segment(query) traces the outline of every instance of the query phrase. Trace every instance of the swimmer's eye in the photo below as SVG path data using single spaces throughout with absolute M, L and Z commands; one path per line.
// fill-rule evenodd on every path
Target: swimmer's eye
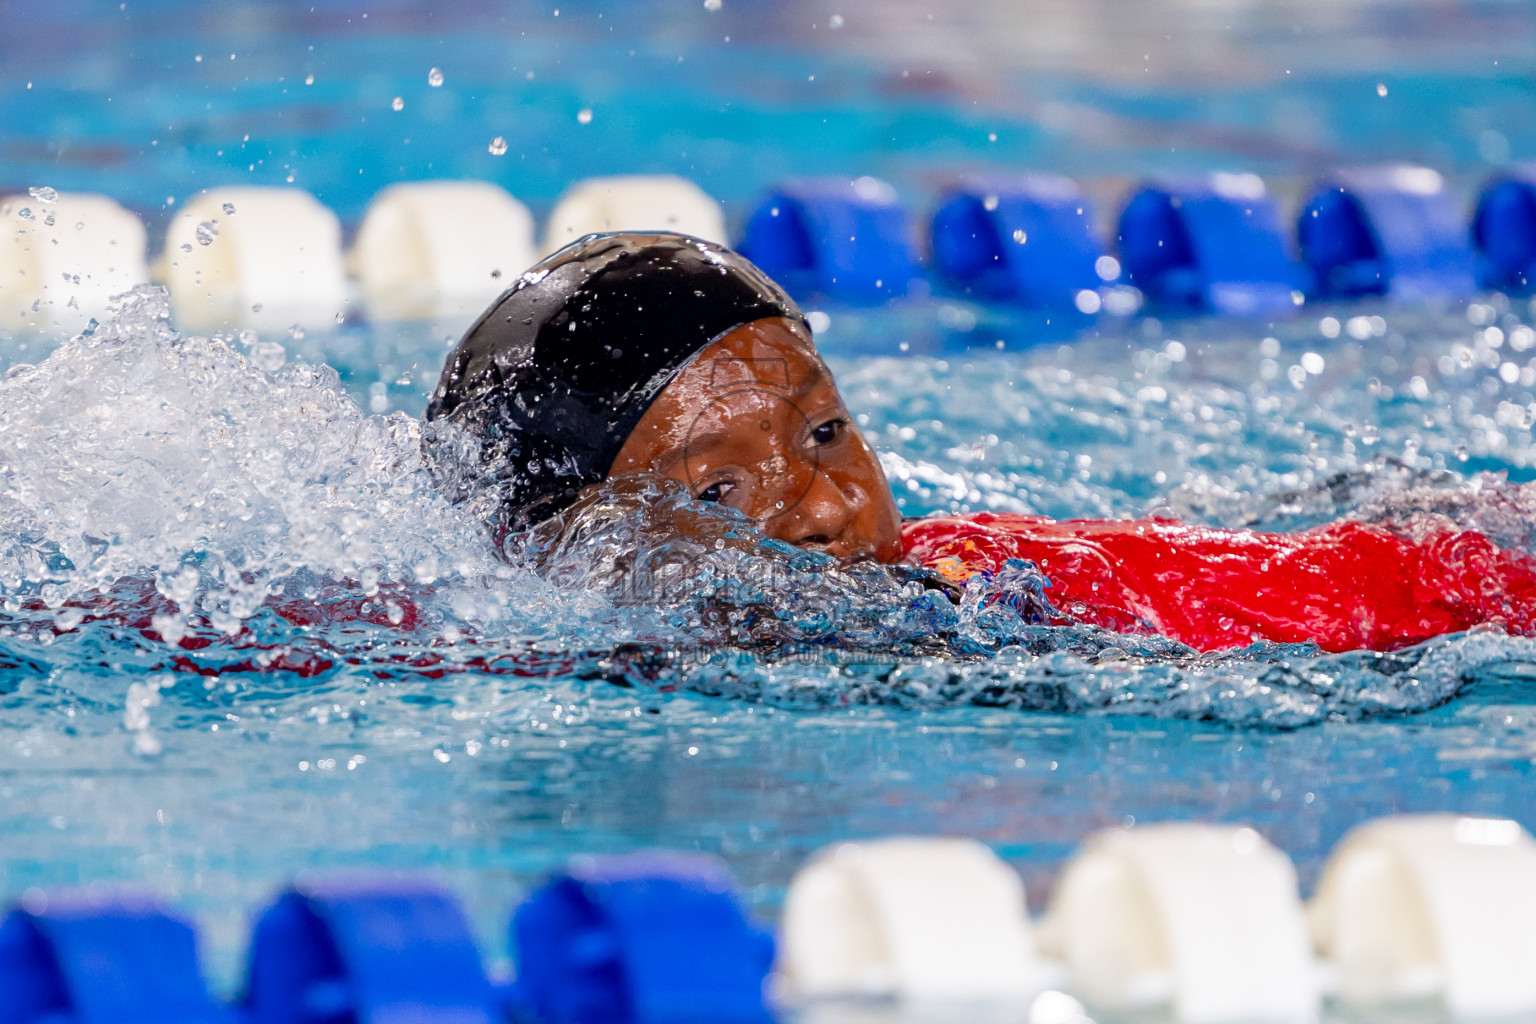
M 721 481 L 710 485 L 696 494 L 696 500 L 707 502 L 722 502 L 727 494 L 734 490 L 734 484 L 727 481 Z
M 812 443 L 819 446 L 831 444 L 840 437 L 847 424 L 846 419 L 838 418 L 819 425 L 810 431 L 810 439 Z

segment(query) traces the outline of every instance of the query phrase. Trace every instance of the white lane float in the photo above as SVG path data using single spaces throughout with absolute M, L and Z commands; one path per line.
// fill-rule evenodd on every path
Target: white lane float
M 481 181 L 436 181 L 395 184 L 376 194 L 365 213 L 349 261 L 359 283 L 370 319 L 381 321 L 465 320 L 466 324 L 537 259 L 534 220 L 527 207 L 497 185 Z
M 108 312 L 110 297 L 148 281 L 145 228 L 138 217 L 108 197 L 86 193 L 58 193 L 51 189 L 37 189 L 37 195 L 14 195 L 0 199 L 0 227 L 6 237 L 0 243 L 0 330 L 73 332 L 86 326 L 91 318 L 104 319 Z
M 822 850 L 795 875 L 788 892 L 781 923 L 778 974 L 787 996 L 795 1000 L 847 997 L 893 997 L 918 1002 L 1024 1002 L 1048 987 L 1050 968 L 1039 959 L 1026 908 L 1024 888 L 1017 874 L 981 843 L 966 839 L 897 838 L 839 845 Z
M 1450 815 L 1386 817 L 1360 826 L 1344 836 L 1325 865 L 1309 914 L 1315 941 L 1336 970 L 1340 997 L 1352 1002 L 1369 1003 L 1438 995 L 1456 1017 L 1526 1017 L 1536 1012 L 1536 841 L 1515 821 Z
M 278 187 L 234 187 L 209 190 L 194 197 L 171 221 L 156 272 L 170 290 L 174 317 L 180 327 L 193 331 L 246 327 L 273 330 L 296 324 L 303 327 L 329 326 L 347 308 L 348 291 L 341 246 L 341 227 L 336 215 L 303 189 Z
M 1251 828 L 1188 824 L 1163 824 L 1104 832 L 1090 838 L 1064 869 L 1039 936 L 1044 950 L 1065 964 L 1069 990 L 1092 1005 L 1117 1011 L 1171 1005 L 1175 1019 L 1193 1024 L 1240 1021 L 1309 1021 L 1317 1017 L 1320 1001 L 1318 971 L 1312 954 L 1295 871 L 1289 859 Z
M 688 179 L 671 175 L 635 175 L 592 178 L 576 183 L 559 198 L 545 226 L 544 253 L 550 253 L 583 236 L 594 232 L 660 230 L 680 232 L 723 244 L 729 243 L 722 204 Z

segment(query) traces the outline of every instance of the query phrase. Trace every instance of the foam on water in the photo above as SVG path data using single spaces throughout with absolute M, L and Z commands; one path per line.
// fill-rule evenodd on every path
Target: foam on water
M 141 740 L 160 691 L 179 672 L 226 680 L 223 690 L 357 686 L 458 675 L 597 680 L 804 708 L 883 703 L 912 709 L 970 705 L 1036 711 L 1178 717 L 1274 728 L 1435 708 L 1475 681 L 1536 661 L 1530 643 L 1490 634 L 1445 638 L 1402 653 L 1322 656 L 1309 645 L 1265 645 L 1209 656 L 1159 638 L 1122 636 L 1079 624 L 1049 602 L 1049 582 L 1025 563 L 973 580 L 957 601 L 907 568 L 845 564 L 766 539 L 754 523 L 726 509 L 692 502 L 678 484 L 641 478 L 599 488 L 560 520 L 511 541 L 499 559 L 474 513 L 436 495 L 420 458 L 420 423 L 405 414 L 365 416 L 327 366 L 289 363 L 262 370 L 272 353 L 239 338 L 179 336 L 169 325 L 163 293 L 145 288 L 125 296 L 119 315 L 0 381 L 0 526 L 4 656 L 15 677 L 42 678 L 107 655 L 117 670 L 142 673 L 125 698 L 127 729 Z M 873 434 L 896 442 L 885 466 L 908 503 L 1073 514 L 1127 514 L 1155 475 L 1187 482 L 1146 502 L 1193 518 L 1232 525 L 1293 526 L 1339 516 L 1445 515 L 1529 551 L 1536 496 L 1493 475 L 1466 479 L 1445 467 L 1446 433 L 1381 427 L 1370 445 L 1341 442 L 1330 455 L 1296 441 L 1328 432 L 1343 438 L 1349 418 L 1424 424 L 1422 411 L 1396 409 L 1380 382 L 1369 396 L 1334 395 L 1324 409 L 1300 389 L 1237 388 L 1214 380 L 1174 382 L 1167 359 L 1130 381 L 978 359 L 955 367 L 943 360 L 875 361 L 845 377 L 851 407 L 880 410 Z M 1525 417 L 1494 445 L 1520 466 L 1534 449 Z M 880 392 L 903 380 L 900 402 Z
M 0 383 L 0 453 L 8 482 L 0 503 L 6 547 L 0 555 L 0 586 L 10 603 L 32 596 L 54 608 L 147 570 L 184 615 L 200 610 L 234 633 L 280 581 L 299 570 L 372 585 L 389 580 L 431 581 L 451 571 L 482 573 L 491 564 L 473 528 L 428 492 L 418 464 L 418 423 L 405 416 L 365 417 L 326 367 L 292 363 L 266 374 L 225 338 L 179 337 L 168 325 L 164 293 L 146 288 L 128 295 L 119 316 L 60 347 L 39 366 L 14 366 Z

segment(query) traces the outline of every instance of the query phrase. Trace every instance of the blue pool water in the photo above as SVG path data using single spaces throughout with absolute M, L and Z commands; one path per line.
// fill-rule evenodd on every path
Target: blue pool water
M 0 528 L 0 891 L 124 882 L 170 894 L 206 922 L 215 969 L 232 981 L 249 909 L 295 872 L 358 868 L 434 872 L 465 896 L 492 949 L 507 905 L 567 855 L 659 846 L 720 852 L 766 917 L 806 854 L 838 838 L 916 833 L 977 836 L 1022 870 L 1037 907 L 1070 849 L 1090 831 L 1132 821 L 1196 818 L 1251 823 L 1297 860 L 1306 886 L 1342 831 L 1373 814 L 1440 809 L 1509 816 L 1535 827 L 1536 645 L 1488 633 L 1448 638 L 1390 660 L 1275 648 L 1192 662 L 1146 643 L 1123 651 L 1078 630 L 1035 635 L 972 615 L 942 623 L 966 640 L 938 653 L 920 643 L 936 622 L 889 581 L 822 572 L 762 550 L 704 552 L 700 571 L 753 585 L 789 641 L 840 639 L 817 657 L 736 653 L 703 664 L 698 651 L 719 639 L 688 594 L 637 607 L 602 590 L 606 537 L 565 557 L 565 586 L 493 560 L 476 524 L 434 495 L 418 465 L 418 415 L 449 340 L 431 329 L 358 325 L 279 338 L 286 362 L 257 369 L 243 340 L 178 337 L 149 291 L 88 338 L 0 338 Z M 1137 173 L 1240 165 L 1283 183 L 1335 162 L 1392 157 L 1429 161 L 1466 186 L 1506 159 L 1536 154 L 1536 36 L 1526 4 L 1383 5 L 1309 19 L 1235 5 L 1156 5 L 1083 41 L 1075 15 L 1057 10 L 1031 35 L 985 4 L 932 29 L 923 10 L 847 4 L 834 31 L 819 4 L 736 10 L 530 5 L 426 16 L 410 5 L 252 5 L 231 14 L 153 2 L 86 19 L 86 5 L 7 5 L 0 48 L 0 181 L 110 192 L 154 222 L 201 186 L 294 179 L 351 220 L 384 183 L 425 176 L 490 175 L 539 208 L 582 174 L 634 170 L 684 172 L 740 210 L 762 186 L 785 173 L 882 173 L 914 198 L 956 169 L 1028 165 L 1077 174 L 1110 200 Z M 873 310 L 825 308 L 824 346 L 908 513 L 985 507 L 1066 516 L 1130 516 L 1156 509 L 1211 523 L 1288 529 L 1340 516 L 1435 511 L 1536 552 L 1536 310 L 1528 299 L 1487 296 L 1434 308 L 1371 303 L 1309 308 L 1280 323 L 1141 318 L 1054 330 L 942 297 Z M 515 143 L 502 159 L 485 150 L 497 133 Z

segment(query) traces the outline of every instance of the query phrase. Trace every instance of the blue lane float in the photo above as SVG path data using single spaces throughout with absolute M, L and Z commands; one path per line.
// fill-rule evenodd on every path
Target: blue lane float
M 1093 227 L 1091 209 L 1075 181 L 1055 175 L 1029 175 L 1017 177 L 969 182 L 945 193 L 932 220 L 930 237 L 934 269 L 941 278 L 978 299 L 1013 302 L 1032 308 L 1051 310 L 1074 309 L 1078 294 L 1103 284 L 1098 269 L 1105 250 Z
M 966 181 L 943 194 L 930 224 L 931 268 L 919 258 L 913 221 L 890 185 L 873 177 L 803 180 L 779 186 L 752 212 L 735 246 L 798 296 L 866 306 L 928 291 L 930 268 L 936 283 L 983 301 L 1041 310 L 1047 322 L 1073 324 L 1072 309 L 1129 315 L 1138 306 L 1128 289 L 1105 288 L 1119 281 L 1137 286 L 1157 308 L 1247 316 L 1279 313 L 1299 300 L 1385 295 L 1408 301 L 1469 296 L 1479 287 L 1529 293 L 1536 278 L 1536 164 L 1504 172 L 1485 188 L 1472 225 L 1435 171 L 1417 166 L 1340 171 L 1319 182 L 1303 207 L 1293 238 L 1280 231 L 1273 201 L 1255 174 L 1227 174 L 1153 183 L 1138 190 L 1119 217 L 1117 262 L 1094 235 L 1091 212 L 1075 183 L 1059 176 L 1007 173 Z M 0 310 L 15 328 L 52 333 L 82 327 L 88 311 L 104 316 L 107 295 L 149 278 L 168 286 L 180 328 L 194 330 L 220 324 L 331 327 L 348 302 L 337 217 L 314 199 L 288 189 L 204 193 L 191 204 L 225 226 L 207 246 L 193 246 L 212 269 L 191 274 L 175 235 L 152 268 L 145 268 L 144 224 L 107 197 L 64 193 L 55 200 L 82 229 L 52 247 L 22 246 L 0 251 Z M 505 232 L 461 232 L 463 217 L 446 227 L 413 207 L 409 215 L 427 226 L 379 257 L 391 267 L 372 266 L 364 230 L 351 262 L 369 320 L 469 316 L 474 304 L 438 308 L 430 302 L 432 290 L 469 294 L 475 267 L 499 269 L 509 277 Z M 662 222 L 702 232 L 705 219 L 724 231 L 710 198 L 683 179 L 627 178 L 578 181 L 568 195 L 590 199 L 583 224 L 648 229 Z M 250 267 L 277 268 L 292 279 L 292 231 L 301 228 L 322 258 L 318 278 L 281 301 L 251 302 Z M 29 238 L 37 225 L 24 196 L 0 196 L 0 223 Z M 486 182 L 413 183 L 418 206 L 430 197 L 485 195 Z M 244 300 L 210 308 L 208 273 L 237 283 Z M 415 299 L 372 280 L 391 268 L 422 280 Z M 40 295 L 38 281 L 62 278 L 67 290 Z M 439 266 L 443 239 L 453 242 L 452 266 Z M 558 236 L 582 229 L 564 221 L 545 232 Z M 199 221 L 183 212 L 176 221 L 186 233 Z M 522 208 L 502 192 L 501 213 Z M 1304 266 L 1292 259 L 1292 242 L 1298 243 Z M 241 210 L 240 228 L 223 210 Z
M 869 176 L 852 179 L 816 179 L 791 183 L 774 189 L 750 216 L 737 249 L 796 295 L 819 295 L 854 303 L 875 303 L 906 295 L 921 278 L 912 235 L 912 219 L 891 185 Z
M 234 1017 L 211 1000 L 199 968 L 192 926 L 151 904 L 131 901 L 94 902 L 33 910 L 15 909 L 0 926 L 0 1024 L 224 1024 Z
M 1433 998 L 1454 1018 L 1529 1020 L 1536 1006 L 1536 840 L 1515 820 L 1437 814 L 1377 819 L 1354 830 L 1331 852 L 1311 903 L 1302 905 L 1291 861 L 1249 827 L 1192 823 L 1140 824 L 1091 836 L 1064 867 L 1043 918 L 1029 920 L 1020 879 L 984 845 L 964 840 L 907 838 L 834 845 L 797 872 L 786 899 L 775 995 L 796 1020 L 816 1000 L 874 996 L 912 1003 L 1006 1010 L 1013 1019 L 1086 1020 L 1080 995 L 1101 1009 L 1194 1024 L 1315 1018 L 1322 977 L 1334 979 L 1333 999 L 1371 1015 L 1394 1003 L 1416 1012 Z M 310 883 L 282 894 L 256 924 L 247 997 L 241 1006 L 212 1000 L 199 971 L 192 927 L 153 904 L 127 899 L 29 901 L 0 922 L 0 1024 L 610 1024 L 769 1024 L 774 1018 L 763 993 L 775 953 L 773 941 L 744 917 L 726 865 L 697 853 L 576 859 L 519 907 L 510 930 L 518 978 L 511 987 L 489 983 L 457 900 L 426 882 Z
M 487 980 L 472 933 L 455 898 L 428 883 L 340 883 L 294 889 L 280 896 L 259 920 L 253 943 L 247 994 L 248 1019 L 253 1024 L 487 1024 L 505 1020 L 503 1000 Z
M 773 1020 L 764 1003 L 764 983 L 773 962 L 772 936 L 754 927 L 741 912 L 730 873 L 722 862 L 700 856 L 655 854 L 615 858 L 581 858 L 528 899 L 516 912 L 510 933 L 513 956 L 520 968 L 514 998 L 544 1024 L 768 1024 Z
M 1165 309 L 1214 312 L 1242 316 L 1269 315 L 1289 310 L 1297 304 L 1298 270 L 1286 249 L 1276 206 L 1257 175 L 1219 173 L 1200 178 L 1154 182 L 1141 187 L 1126 204 L 1118 223 L 1120 257 L 1128 283 L 1136 286 L 1155 304 Z
M 1460 209 L 1437 172 L 1424 167 L 1390 166 L 1339 171 L 1319 183 L 1303 206 L 1297 225 L 1298 242 L 1313 277 L 1313 291 L 1318 297 L 1339 298 L 1380 295 L 1406 301 L 1467 296 L 1477 289 L 1469 233 Z
M 1481 195 L 1473 220 L 1473 238 L 1477 253 L 1479 283 L 1486 288 L 1519 292 L 1530 292 L 1536 284 L 1536 163 L 1516 169 L 1491 181 Z

